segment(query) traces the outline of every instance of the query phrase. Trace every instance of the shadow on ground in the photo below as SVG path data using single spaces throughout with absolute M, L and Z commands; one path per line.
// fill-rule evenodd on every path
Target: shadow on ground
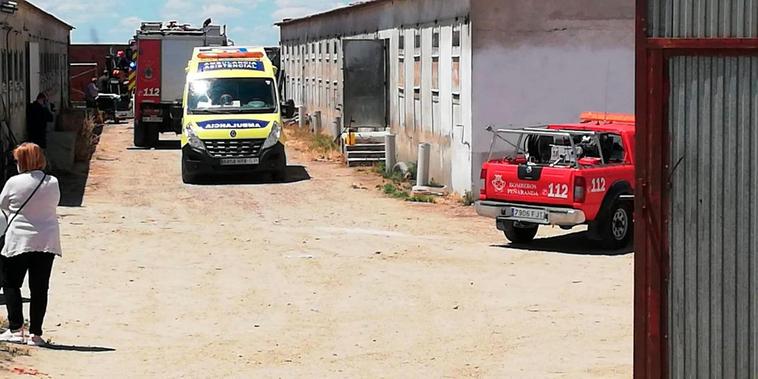
M 181 150 L 181 142 L 178 140 L 159 140 L 157 144 L 154 148 L 146 147 L 138 147 L 132 146 L 127 148 L 127 150 L 149 150 L 153 149 L 158 150 Z
M 271 175 L 263 174 L 224 176 L 219 176 L 206 179 L 197 184 L 203 186 L 228 185 L 253 185 L 276 184 L 287 184 L 300 182 L 312 179 L 304 166 L 287 166 L 285 179 L 281 181 L 274 181 Z
M 61 194 L 61 199 L 59 205 L 65 207 L 80 207 L 83 202 L 84 194 L 89 175 L 90 167 L 90 162 L 77 162 L 74 167 L 74 169 L 69 172 L 61 173 L 55 172 L 51 173 L 58 178 Z
M 537 238 L 530 243 L 526 244 L 520 244 L 512 243 L 504 245 L 496 245 L 492 247 L 514 249 L 535 252 L 556 253 L 574 255 L 599 256 L 619 256 L 633 253 L 632 246 L 619 250 L 608 250 L 599 247 L 599 242 L 589 239 L 586 231 L 563 235 L 543 238 Z
M 49 343 L 42 347 L 52 350 L 66 351 L 83 352 L 112 352 L 116 350 L 114 348 L 93 346 L 62 345 L 62 344 Z

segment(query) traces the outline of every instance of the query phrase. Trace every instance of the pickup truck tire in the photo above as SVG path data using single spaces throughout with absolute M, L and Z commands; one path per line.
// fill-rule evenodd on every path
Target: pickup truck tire
M 513 243 L 527 243 L 532 242 L 538 230 L 538 225 L 518 225 L 512 221 L 505 221 L 504 226 L 504 233 L 507 239 Z
M 633 210 L 630 202 L 623 201 L 619 199 L 615 199 L 608 211 L 605 221 L 600 230 L 601 236 L 601 243 L 604 248 L 617 250 L 628 246 L 632 239 L 633 235 Z

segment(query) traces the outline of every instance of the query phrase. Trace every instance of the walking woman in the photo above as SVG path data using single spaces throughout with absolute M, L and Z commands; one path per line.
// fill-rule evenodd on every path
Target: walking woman
M 0 263 L 2 267 L 2 284 L 8 315 L 9 327 L 0 337 L 0 341 L 23 343 L 34 346 L 44 345 L 42 326 L 48 299 L 48 289 L 54 257 L 61 254 L 59 226 L 56 211 L 60 198 L 60 192 L 57 178 L 45 174 L 46 161 L 42 149 L 34 143 L 24 143 L 14 150 L 13 154 L 18 166 L 19 175 L 10 178 L 0 194 L 0 209 L 5 217 L 0 216 L 0 222 L 6 221 L 4 244 L 0 253 Z M 29 273 L 30 307 L 30 325 L 28 339 L 24 332 L 24 318 L 22 305 L 21 288 L 27 272 Z

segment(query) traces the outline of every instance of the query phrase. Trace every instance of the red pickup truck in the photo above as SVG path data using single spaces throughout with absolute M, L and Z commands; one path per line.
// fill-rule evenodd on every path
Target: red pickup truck
M 633 231 L 633 200 L 635 184 L 634 155 L 634 140 L 635 126 L 633 116 L 585 113 L 578 124 L 560 124 L 518 129 L 489 129 L 493 136 L 489 160 L 483 164 L 481 172 L 482 187 L 476 207 L 478 214 L 496 219 L 496 225 L 512 243 L 532 242 L 540 225 L 553 225 L 568 229 L 581 224 L 588 224 L 590 238 L 600 241 L 604 247 L 613 249 L 622 248 L 631 242 Z

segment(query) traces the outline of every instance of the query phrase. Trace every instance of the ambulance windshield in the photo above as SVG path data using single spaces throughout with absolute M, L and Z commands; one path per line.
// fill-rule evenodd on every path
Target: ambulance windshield
M 236 114 L 255 113 L 274 113 L 277 109 L 275 90 L 272 79 L 258 78 L 221 78 L 217 79 L 205 79 L 195 80 L 190 83 L 188 98 L 188 113 L 193 114 L 221 114 L 232 113 Z

